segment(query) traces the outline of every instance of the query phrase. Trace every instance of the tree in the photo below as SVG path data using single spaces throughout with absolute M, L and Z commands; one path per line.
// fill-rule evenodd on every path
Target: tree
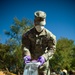
M 74 44 L 73 51 L 74 51 L 72 55 L 73 59 L 71 65 L 72 63 L 71 67 L 75 70 L 75 46 Z
M 10 46 L 10 53 L 14 59 L 15 60 L 11 60 L 9 61 L 14 61 L 11 66 L 11 67 L 15 66 L 16 70 L 20 71 L 21 68 L 23 64 L 22 54 L 21 45 L 21 40 L 23 33 L 24 33 L 30 29 L 33 25 L 33 22 L 30 20 L 26 19 L 22 19 L 22 21 L 20 21 L 16 18 L 14 18 L 14 24 L 10 26 L 10 31 L 5 31 L 5 34 L 11 37 L 6 41 L 6 44 Z M 11 58 L 10 56 L 9 60 Z M 13 67 L 13 69 L 14 69 L 14 68 Z
M 33 22 L 30 20 L 24 18 L 24 20 L 23 18 L 21 22 L 16 18 L 14 18 L 14 25 L 13 23 L 10 27 L 10 31 L 5 31 L 5 34 L 11 37 L 10 38 L 9 40 L 12 40 L 16 43 L 14 44 L 19 44 L 17 45 L 21 44 L 21 38 L 22 34 L 29 30 L 33 25 Z
M 65 68 L 69 69 L 73 67 L 70 66 L 72 65 L 73 57 L 74 50 L 73 49 L 74 45 L 74 41 L 72 40 L 70 40 L 66 38 L 62 38 L 57 41 L 56 51 L 53 58 L 50 62 L 51 62 L 50 65 L 51 63 L 53 67 L 51 67 L 55 69 L 60 68 Z
M 7 69 L 9 65 L 9 61 L 10 61 L 10 59 L 8 59 L 8 57 L 10 57 L 9 49 L 10 49 L 10 46 L 4 44 L 0 44 L 0 68 Z M 7 58 L 7 59 L 6 59 Z

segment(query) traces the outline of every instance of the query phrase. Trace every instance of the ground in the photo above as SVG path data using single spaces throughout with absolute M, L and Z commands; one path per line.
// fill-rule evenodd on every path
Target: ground
M 17 75 L 6 71 L 0 71 L 0 75 Z

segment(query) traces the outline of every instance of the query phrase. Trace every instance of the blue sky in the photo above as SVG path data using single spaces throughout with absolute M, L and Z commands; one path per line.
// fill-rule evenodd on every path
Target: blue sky
M 44 26 L 54 34 L 56 35 L 57 39 L 57 40 L 61 38 L 62 37 L 63 37 L 74 40 L 75 42 L 75 1 L 73 0 L 0 0 L 0 36 L 1 40 L 0 41 L 1 43 L 5 43 L 6 39 L 8 39 L 8 37 L 4 34 L 4 30 L 5 30 L 9 31 L 10 29 L 10 25 L 14 24 L 13 23 L 13 18 L 16 17 L 20 20 L 24 19 L 22 18 L 27 18 L 31 20 L 34 20 L 34 12 L 38 10 L 41 10 L 46 12 L 47 16 L 46 20 L 47 22 L 46 26 Z

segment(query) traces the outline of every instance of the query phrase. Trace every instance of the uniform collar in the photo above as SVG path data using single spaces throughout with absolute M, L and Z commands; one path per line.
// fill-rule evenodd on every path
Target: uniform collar
M 38 33 L 35 28 L 34 26 L 35 35 L 41 36 L 46 35 L 46 29 L 44 28 L 42 32 Z
M 43 31 L 38 35 L 41 36 L 46 35 L 46 31 L 44 27 Z

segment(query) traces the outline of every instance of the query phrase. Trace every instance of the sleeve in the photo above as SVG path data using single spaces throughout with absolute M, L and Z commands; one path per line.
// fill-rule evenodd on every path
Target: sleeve
M 30 41 L 27 35 L 25 34 L 23 34 L 22 39 L 22 50 L 23 56 L 30 55 L 31 57 L 30 50 Z
M 46 49 L 44 54 L 41 56 L 45 56 L 44 57 L 46 61 L 51 59 L 52 58 L 54 53 L 55 53 L 56 49 L 56 36 L 51 33 L 50 36 L 50 37 L 48 41 L 48 45 Z

